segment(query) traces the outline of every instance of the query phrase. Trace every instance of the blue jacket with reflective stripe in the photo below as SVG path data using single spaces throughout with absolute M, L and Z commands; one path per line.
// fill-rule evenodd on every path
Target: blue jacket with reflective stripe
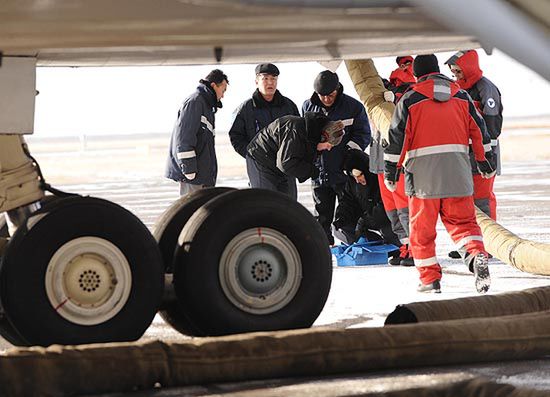
M 177 120 L 173 128 L 165 175 L 167 178 L 177 181 L 184 181 L 191 184 L 214 186 L 217 178 L 217 161 L 214 144 L 215 112 L 220 105 L 212 88 L 201 83 L 193 94 L 186 99 L 179 110 Z M 192 174 L 196 174 L 194 179 L 188 180 L 184 174 Z
M 312 181 L 314 185 L 320 185 L 331 186 L 345 184 L 347 180 L 346 176 L 343 172 L 343 163 L 348 143 L 352 140 L 362 151 L 369 145 L 371 138 L 370 126 L 364 106 L 357 100 L 343 93 L 343 89 L 341 84 L 338 89 L 338 95 L 334 103 L 331 107 L 325 108 L 315 92 L 310 98 L 304 102 L 302 108 L 302 112 L 316 112 L 326 115 L 331 121 L 349 119 L 353 118 L 353 124 L 345 128 L 345 133 L 342 141 L 339 145 L 334 147 L 329 151 L 323 151 L 319 157 L 316 164 L 320 171 L 319 177 Z

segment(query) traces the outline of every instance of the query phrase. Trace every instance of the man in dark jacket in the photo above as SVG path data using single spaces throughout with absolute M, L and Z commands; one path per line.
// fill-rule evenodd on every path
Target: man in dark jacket
M 336 209 L 334 225 L 334 235 L 347 244 L 353 243 L 360 237 L 364 237 L 370 240 L 383 240 L 387 243 L 399 246 L 400 242 L 398 237 L 392 230 L 392 226 L 385 212 L 380 193 L 377 175 L 369 172 L 369 156 L 361 150 L 355 149 L 349 149 L 345 159 L 344 169 L 348 176 L 343 192 Z
M 369 123 L 364 106 L 357 100 L 343 93 L 343 87 L 340 83 L 337 74 L 326 69 L 316 77 L 314 83 L 314 92 L 310 99 L 306 100 L 301 108 L 303 113 L 310 111 L 323 113 L 331 120 L 345 120 L 346 127 L 342 145 L 330 151 L 323 152 L 316 164 L 319 169 L 319 176 L 312 179 L 312 192 L 315 205 L 315 215 L 326 233 L 330 243 L 335 244 L 331 231 L 331 225 L 334 215 L 336 197 L 341 195 L 343 187 L 347 179 L 343 172 L 343 159 L 347 146 L 363 150 L 369 145 L 371 137 Z
M 467 91 L 472 98 L 476 107 L 483 117 L 489 134 L 491 138 L 492 158 L 498 175 L 500 172 L 499 144 L 498 139 L 500 135 L 503 121 L 502 112 L 503 108 L 500 91 L 491 81 L 484 76 L 480 68 L 478 55 L 475 50 L 458 52 L 446 61 L 461 88 Z M 493 219 L 496 220 L 496 211 L 497 203 L 493 189 L 495 177 L 483 178 L 478 171 L 472 152 L 470 156 L 474 181 L 474 198 L 476 206 Z
M 222 107 L 221 101 L 228 86 L 228 78 L 220 69 L 214 69 L 205 78 L 200 80 L 200 84 L 194 93 L 185 100 L 178 112 L 177 120 L 172 133 L 170 147 L 165 176 L 180 183 L 180 194 L 183 195 L 202 188 L 215 185 L 217 176 L 217 162 L 214 144 L 215 113 L 217 109 Z
M 485 123 L 477 111 L 469 95 L 453 81 L 440 73 L 437 58 L 433 54 L 417 56 L 413 64 L 413 70 L 418 81 L 399 101 L 395 110 L 389 131 L 389 144 L 385 149 L 385 183 L 390 191 L 394 191 L 402 166 L 405 173 L 406 192 L 409 197 L 410 231 L 410 244 L 415 263 L 420 275 L 419 292 L 440 292 L 441 269 L 436 256 L 436 224 L 439 216 L 455 244 L 468 254 L 465 261 L 475 276 L 475 285 L 478 292 L 483 293 L 489 289 L 490 283 L 487 253 L 484 246 L 480 228 L 476 221 L 473 195 L 473 184 L 468 154 L 470 141 L 478 168 L 483 177 L 489 177 L 493 170 L 485 155 L 491 151 L 485 147 L 491 140 L 486 131 Z
M 253 174 L 259 177 L 251 179 L 251 187 L 267 189 L 284 193 L 297 200 L 296 179 L 303 182 L 310 178 L 318 177 L 318 170 L 314 164 L 318 152 L 331 149 L 339 144 L 342 139 L 344 124 L 340 121 L 330 121 L 325 115 L 308 112 L 303 117 L 295 116 L 284 116 L 276 120 L 260 131 L 250 142 L 247 149 L 247 161 L 256 168 Z
M 249 143 L 260 130 L 265 127 L 278 118 L 287 115 L 292 115 L 299 116 L 298 110 L 293 101 L 281 94 L 277 87 L 279 73 L 279 69 L 274 65 L 270 63 L 258 64 L 255 69 L 256 77 L 255 81 L 257 88 L 251 98 L 243 102 L 234 112 L 234 120 L 231 128 L 229 132 L 231 143 L 237 153 L 246 159 L 246 150 Z M 247 162 L 247 171 L 250 180 L 257 177 L 254 165 Z

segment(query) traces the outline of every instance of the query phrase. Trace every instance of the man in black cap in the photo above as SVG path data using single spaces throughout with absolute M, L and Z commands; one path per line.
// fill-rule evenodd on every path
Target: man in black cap
M 221 70 L 215 69 L 210 72 L 200 83 L 195 92 L 184 101 L 178 112 L 177 120 L 172 133 L 170 147 L 165 176 L 180 183 L 180 195 L 184 195 L 193 191 L 206 187 L 214 186 L 217 178 L 217 162 L 214 144 L 215 111 L 223 106 L 221 102 L 228 85 L 228 78 Z
M 257 88 L 250 99 L 243 102 L 234 112 L 234 121 L 229 132 L 231 143 L 237 153 L 246 159 L 246 150 L 247 146 L 258 131 L 265 127 L 278 118 L 287 115 L 293 115 L 300 116 L 297 107 L 293 101 L 288 98 L 283 96 L 277 89 L 279 70 L 274 64 L 268 63 L 264 63 L 256 66 L 255 71 L 256 77 L 255 82 Z M 259 177 L 255 167 L 247 160 L 247 172 L 249 177 L 250 183 Z
M 476 221 L 473 193 L 473 184 L 469 156 L 469 145 L 471 145 L 479 172 L 485 177 L 490 177 L 494 170 L 486 157 L 491 153 L 489 136 L 483 119 L 477 111 L 471 97 L 454 81 L 439 73 L 438 59 L 432 54 L 417 56 L 413 63 L 413 71 L 418 80 L 402 97 L 394 111 L 384 156 L 385 164 L 384 179 L 389 190 L 394 192 L 401 170 L 405 172 L 405 190 L 409 198 L 410 244 L 414 261 L 420 276 L 419 292 L 440 292 L 442 273 L 436 254 L 436 225 L 439 217 L 456 245 L 465 253 L 464 262 L 474 274 L 476 290 L 480 293 L 488 292 L 490 284 L 488 260 L 480 228 Z
M 357 100 L 343 93 L 343 86 L 339 81 L 338 74 L 326 70 L 318 74 L 314 81 L 314 92 L 310 98 L 303 103 L 302 112 L 318 112 L 325 115 L 331 120 L 344 120 L 346 125 L 342 144 L 330 151 L 323 152 L 317 161 L 316 165 L 319 170 L 319 176 L 312 179 L 312 192 L 315 205 L 315 216 L 325 231 L 330 243 L 334 244 L 331 228 L 335 210 L 336 198 L 341 196 L 347 178 L 343 171 L 343 162 L 347 146 L 363 150 L 369 145 L 371 137 L 369 122 L 364 106 Z

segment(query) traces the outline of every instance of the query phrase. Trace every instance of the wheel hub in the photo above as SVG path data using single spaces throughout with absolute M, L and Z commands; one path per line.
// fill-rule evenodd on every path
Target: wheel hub
M 82 237 L 70 241 L 59 248 L 51 258 L 46 271 L 45 283 L 47 295 L 50 303 L 57 313 L 67 320 L 80 325 L 95 325 L 106 321 L 115 316 L 124 306 L 129 296 L 131 288 L 131 273 L 129 264 L 123 253 L 112 243 L 104 239 L 96 237 Z
M 255 314 L 267 314 L 279 310 L 291 301 L 299 288 L 302 275 L 302 267 L 300 257 L 295 246 L 285 235 L 273 229 L 266 228 L 245 230 L 233 238 L 226 247 L 221 257 L 219 271 L 220 282 L 225 295 L 234 305 L 247 312 Z
M 90 254 L 80 255 L 69 262 L 64 276 L 64 286 L 67 292 L 67 295 L 71 297 L 72 302 L 82 307 L 94 307 L 100 305 L 112 295 L 116 282 L 116 278 L 113 270 L 109 263 L 101 256 Z

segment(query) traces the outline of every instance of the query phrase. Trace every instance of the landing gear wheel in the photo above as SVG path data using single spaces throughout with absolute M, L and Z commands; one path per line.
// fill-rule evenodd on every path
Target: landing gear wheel
M 0 334 L 4 339 L 10 343 L 15 346 L 21 346 L 27 344 L 18 332 L 14 328 L 5 315 L 0 317 Z M 6 218 L 4 215 L 0 215 L 0 238 L 10 239 Z M 53 195 L 46 195 L 40 201 L 43 211 L 45 206 L 51 207 L 53 202 L 60 200 L 62 199 L 57 196 Z
M 205 335 L 220 335 L 244 332 L 300 328 L 311 326 L 323 308 L 330 289 L 332 274 L 332 261 L 326 236 L 320 225 L 302 205 L 284 195 L 260 189 L 246 189 L 225 194 L 206 203 L 188 220 L 179 239 L 183 244 L 177 248 L 174 282 L 177 297 L 191 319 Z
M 160 249 L 165 267 L 167 273 L 173 273 L 172 267 L 173 259 L 178 238 L 184 226 L 196 210 L 211 199 L 220 195 L 237 189 L 226 187 L 214 187 L 199 190 L 183 196 L 171 205 L 161 216 L 157 221 L 155 225 L 153 235 L 157 241 Z
M 184 226 L 196 210 L 213 198 L 225 193 L 236 190 L 234 188 L 222 187 L 213 187 L 199 190 L 184 196 L 175 202 L 164 212 L 155 225 L 153 234 L 157 241 L 162 255 L 166 273 L 168 273 L 165 283 L 165 292 L 173 291 L 172 279 L 174 256 L 178 238 Z M 187 316 L 178 300 L 173 297 L 164 300 L 159 311 L 160 316 L 170 325 L 179 332 L 183 334 L 194 334 L 199 333 L 196 327 Z
M 20 227 L 11 239 L 0 264 L 0 298 L 8 320 L 24 342 L 20 345 L 79 344 L 137 340 L 152 322 L 161 299 L 163 286 L 163 267 L 156 242 L 145 226 L 132 214 L 116 204 L 96 198 L 75 197 L 60 200 L 38 211 L 27 220 L 26 227 Z

